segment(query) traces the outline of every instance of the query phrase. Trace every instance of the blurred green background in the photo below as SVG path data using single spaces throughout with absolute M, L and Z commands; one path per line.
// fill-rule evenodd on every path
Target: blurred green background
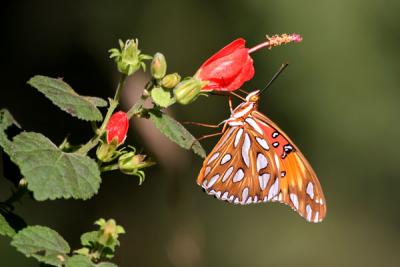
M 158 51 L 166 56 L 170 73 L 176 71 L 184 75 L 192 75 L 207 57 L 237 37 L 244 37 L 250 46 L 257 44 L 268 34 L 297 32 L 303 35 L 304 41 L 300 44 L 259 51 L 254 54 L 256 77 L 244 86 L 249 90 L 262 87 L 284 61 L 290 61 L 290 66 L 263 97 L 259 108 L 287 132 L 311 162 L 318 175 L 327 199 L 329 213 L 322 224 L 310 224 L 284 205 L 274 203 L 241 207 L 226 204 L 204 194 L 195 181 L 203 160 L 157 136 L 149 125 L 137 120 L 133 120 L 128 142 L 146 150 L 161 163 L 148 171 L 145 183 L 139 187 L 136 178 L 115 174 L 104 175 L 100 193 L 89 201 L 58 201 L 35 202 L 26 197 L 16 210 L 30 224 L 48 225 L 63 235 L 74 248 L 78 247 L 80 234 L 93 228 L 92 224 L 98 217 L 115 218 L 128 232 L 122 237 L 115 261 L 119 266 L 168 266 L 179 267 L 204 266 L 399 266 L 400 233 L 399 192 L 400 180 L 398 142 L 400 127 L 398 123 L 400 92 L 399 87 L 400 1 L 375 1 L 347 0 L 303 1 L 105 1 L 37 1 L 11 1 L 3 3 L 0 18 L 2 31 L 0 107 L 7 107 L 26 130 L 42 132 L 59 144 L 67 132 L 75 142 L 85 142 L 90 136 L 90 126 L 60 111 L 39 93 L 27 85 L 26 81 L 35 74 L 62 77 L 82 94 L 106 97 L 112 95 L 118 76 L 107 52 L 109 48 L 117 46 L 117 38 L 139 38 L 142 51 L 151 55 Z M 226 100 L 217 97 L 203 98 L 186 107 L 173 107 L 171 111 L 177 119 L 214 123 L 222 121 L 229 116 Z M 35 260 L 26 258 L 10 247 L 8 238 L 0 238 L 0 266 L 39 266 Z M 8 195 L 12 186 L 3 179 L 0 184 L 1 200 Z M 147 77 L 139 74 L 130 81 L 132 87 Z M 206 129 L 190 128 L 196 136 L 211 132 Z M 209 152 L 217 139 L 203 142 Z M 127 109 L 131 103 L 129 92 L 122 108 Z

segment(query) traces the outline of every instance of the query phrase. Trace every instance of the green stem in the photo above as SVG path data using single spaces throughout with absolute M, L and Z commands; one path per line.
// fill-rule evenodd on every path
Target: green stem
M 105 117 L 101 126 L 96 135 L 92 137 L 89 141 L 78 150 L 77 153 L 84 154 L 85 154 L 97 145 L 100 140 L 100 138 L 104 133 L 107 125 L 113 113 L 117 106 L 118 106 L 120 97 L 123 87 L 124 87 L 127 76 L 126 74 L 122 74 L 119 82 L 113 99 L 109 99 L 109 107 Z
M 145 102 L 149 96 L 145 93 L 146 94 L 143 94 L 139 100 L 131 107 L 127 113 L 128 118 L 130 119 L 134 116 L 135 116 L 139 114 L 143 111 L 143 107 Z
M 102 172 L 111 171 L 119 169 L 119 167 L 117 163 L 115 164 L 109 165 L 101 167 L 100 170 Z

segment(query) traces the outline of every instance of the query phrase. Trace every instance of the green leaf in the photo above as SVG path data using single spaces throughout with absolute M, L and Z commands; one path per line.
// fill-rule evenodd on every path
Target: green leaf
M 7 154 L 10 154 L 11 150 L 11 142 L 8 138 L 5 132 L 10 126 L 15 125 L 20 128 L 19 124 L 18 123 L 7 109 L 0 109 L 0 147 L 2 147 Z
M 106 107 L 108 104 L 109 103 L 105 100 L 101 98 L 97 97 L 87 96 L 82 97 L 84 98 L 90 102 L 94 105 L 98 107 Z
M 165 108 L 175 103 L 175 99 L 171 96 L 171 92 L 166 90 L 161 87 L 156 87 L 152 89 L 150 93 L 151 95 L 151 97 L 154 103 L 163 108 Z
M 56 105 L 61 109 L 66 112 L 73 116 L 83 120 L 92 121 L 102 121 L 102 115 L 96 106 L 101 106 L 105 105 L 104 100 L 100 100 L 97 98 L 93 99 L 92 97 L 81 96 L 76 93 L 69 85 L 60 79 L 57 79 L 38 75 L 31 78 L 28 82 L 31 86 L 35 88 L 42 93 Z
M 82 234 L 80 239 L 83 246 L 87 246 L 90 247 L 97 242 L 99 235 L 99 231 L 93 231 L 89 232 Z
M 25 221 L 18 215 L 12 212 L 5 209 L 1 209 L 0 211 L 0 215 L 5 219 L 8 225 L 12 228 L 15 233 L 26 227 L 27 227 L 27 225 Z
M 12 144 L 13 152 L 12 159 L 20 168 L 22 174 L 28 182 L 28 189 L 32 191 L 36 200 L 40 200 L 63 198 L 88 199 L 97 193 L 101 182 L 99 169 L 95 161 L 87 156 L 76 153 L 66 153 L 62 151 L 47 138 L 39 133 L 29 132 L 23 132 L 15 137 Z
M 92 267 L 96 266 L 92 262 L 87 256 L 79 255 L 75 255 L 69 258 L 68 258 L 65 264 L 66 267 Z
M 200 143 L 191 135 L 192 134 L 178 122 L 169 116 L 159 111 L 155 110 L 150 110 L 149 113 L 150 119 L 160 131 L 172 141 L 179 145 L 183 148 L 188 149 L 192 149 L 194 153 L 195 153 L 205 159 L 206 154 Z
M 99 267 L 118 267 L 118 266 L 112 263 L 108 262 L 102 262 L 94 266 Z
M 69 258 L 68 258 L 65 264 L 66 267 L 118 267 L 115 264 L 107 262 L 103 262 L 96 264 L 93 263 L 87 256 L 79 255 L 75 255 Z
M 6 129 L 12 125 L 15 125 L 19 127 L 20 129 L 20 125 L 18 123 L 7 109 L 0 109 L 0 128 L 5 130 Z
M 67 258 L 67 253 L 70 253 L 70 248 L 67 242 L 55 231 L 47 227 L 41 226 L 30 226 L 18 232 L 13 238 L 11 245 L 17 248 L 17 250 L 24 254 L 28 257 L 35 257 L 38 261 L 57 266 L 61 266 Z
M 15 233 L 14 229 L 10 226 L 5 218 L 0 213 L 0 235 L 2 235 L 12 237 L 16 234 Z

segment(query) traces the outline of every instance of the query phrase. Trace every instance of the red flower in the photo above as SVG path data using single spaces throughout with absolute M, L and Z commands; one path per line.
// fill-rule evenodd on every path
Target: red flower
M 249 54 L 248 50 L 245 46 L 245 39 L 239 38 L 230 43 L 212 56 L 206 61 L 203 64 L 197 72 L 195 76 L 207 84 L 202 87 L 202 91 L 232 91 L 241 87 L 243 83 L 251 79 L 254 75 L 253 61 Z
M 129 125 L 129 120 L 126 113 L 121 111 L 114 113 L 111 117 L 106 127 L 107 139 L 107 143 L 110 144 L 115 138 L 117 141 L 118 146 L 124 142 L 126 138 Z
M 292 42 L 300 42 L 303 38 L 297 34 L 283 34 L 281 35 L 275 35 L 271 37 L 268 36 L 266 41 L 250 49 L 245 47 L 245 40 L 241 38 L 235 40 L 220 50 L 203 63 L 203 64 L 194 76 L 204 82 L 201 91 L 205 92 L 210 91 L 233 91 L 240 88 L 243 84 L 254 76 L 253 60 L 250 56 L 251 53 L 265 47 L 271 48 Z

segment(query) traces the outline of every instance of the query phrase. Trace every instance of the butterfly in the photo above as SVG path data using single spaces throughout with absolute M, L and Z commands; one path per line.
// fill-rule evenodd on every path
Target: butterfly
M 248 94 L 245 100 L 232 111 L 230 118 L 225 121 L 222 137 L 205 160 L 196 182 L 210 195 L 230 203 L 243 205 L 264 202 L 280 202 L 290 206 L 309 222 L 321 222 L 325 217 L 327 208 L 322 188 L 314 171 L 309 163 L 300 151 L 289 138 L 274 122 L 258 111 L 258 103 L 261 91 L 257 90 Z

